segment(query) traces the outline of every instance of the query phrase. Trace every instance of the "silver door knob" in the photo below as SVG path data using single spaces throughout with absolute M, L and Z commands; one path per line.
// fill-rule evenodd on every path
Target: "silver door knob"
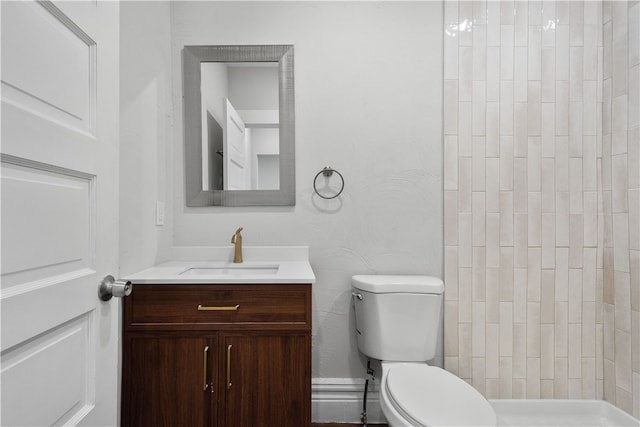
M 130 281 L 119 280 L 115 280 L 113 276 L 107 274 L 101 282 L 99 288 L 99 296 L 102 301 L 107 301 L 114 297 L 125 297 L 130 295 L 132 291 L 132 285 Z

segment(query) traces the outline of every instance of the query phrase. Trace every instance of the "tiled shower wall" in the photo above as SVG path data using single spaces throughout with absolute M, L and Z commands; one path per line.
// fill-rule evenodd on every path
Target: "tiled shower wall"
M 635 109 L 630 92 L 638 91 L 637 80 L 614 83 L 633 65 L 634 43 L 616 45 L 616 40 L 633 37 L 639 25 L 632 27 L 631 16 L 638 2 L 622 2 L 629 13 L 623 29 L 614 25 L 623 8 L 598 1 L 445 1 L 444 165 L 445 223 L 445 367 L 465 379 L 489 398 L 602 398 L 614 393 L 617 404 L 632 413 L 632 403 L 639 400 L 637 366 L 638 334 L 637 304 L 638 300 L 637 254 L 629 240 L 624 244 L 622 234 L 638 216 L 637 181 L 633 181 L 633 161 L 637 167 L 637 121 L 618 118 L 623 101 L 614 97 L 626 95 L 628 115 Z M 624 160 L 619 139 L 607 137 L 626 125 L 631 142 L 635 126 L 635 149 L 630 142 Z M 622 227 L 622 193 L 627 191 L 626 226 Z M 628 262 L 619 273 L 610 267 L 626 255 Z M 627 186 L 619 189 L 624 175 L 616 167 L 625 162 L 624 176 L 629 178 Z M 623 74 L 621 60 L 623 47 L 627 53 Z M 631 380 L 631 362 L 637 374 Z M 629 304 L 633 293 L 636 303 Z
M 604 2 L 603 13 L 603 39 L 604 43 L 603 70 L 604 83 L 603 90 L 602 196 L 603 202 L 602 206 L 604 233 L 603 281 L 604 335 L 604 398 L 640 418 L 640 144 L 639 133 L 640 116 L 640 2 Z

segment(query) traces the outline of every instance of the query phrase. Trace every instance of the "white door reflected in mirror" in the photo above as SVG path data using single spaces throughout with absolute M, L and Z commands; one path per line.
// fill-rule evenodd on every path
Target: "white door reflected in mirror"
M 242 63 L 230 62 L 201 62 L 202 140 L 202 190 L 276 190 L 280 189 L 279 152 L 278 62 L 246 62 Z

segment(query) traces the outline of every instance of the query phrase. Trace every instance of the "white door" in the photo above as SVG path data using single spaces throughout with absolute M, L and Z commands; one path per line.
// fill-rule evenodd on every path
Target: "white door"
M 2 100 L 1 225 L 2 257 L 0 295 L 1 313 L 1 425 L 118 425 L 119 343 L 120 299 L 103 302 L 98 299 L 98 285 L 105 275 L 118 273 L 118 81 L 119 7 L 118 2 L 102 1 L 59 2 L 1 1 L 1 96 Z
M 246 177 L 246 154 L 245 141 L 246 127 L 241 117 L 228 99 L 224 98 L 224 106 L 223 111 L 225 124 L 223 136 L 223 149 L 224 159 L 223 174 L 224 190 L 243 190 L 248 189 Z

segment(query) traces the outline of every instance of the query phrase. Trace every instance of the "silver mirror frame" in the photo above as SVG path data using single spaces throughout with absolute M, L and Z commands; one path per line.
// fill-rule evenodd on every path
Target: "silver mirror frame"
M 190 207 L 213 206 L 295 206 L 295 130 L 294 99 L 294 52 L 293 45 L 226 45 L 224 46 L 184 46 L 183 55 L 184 113 L 185 183 L 186 205 Z M 200 91 L 201 73 L 200 62 L 278 62 L 279 74 L 279 172 L 280 186 L 278 190 L 214 190 L 202 191 L 202 168 L 201 95 Z

